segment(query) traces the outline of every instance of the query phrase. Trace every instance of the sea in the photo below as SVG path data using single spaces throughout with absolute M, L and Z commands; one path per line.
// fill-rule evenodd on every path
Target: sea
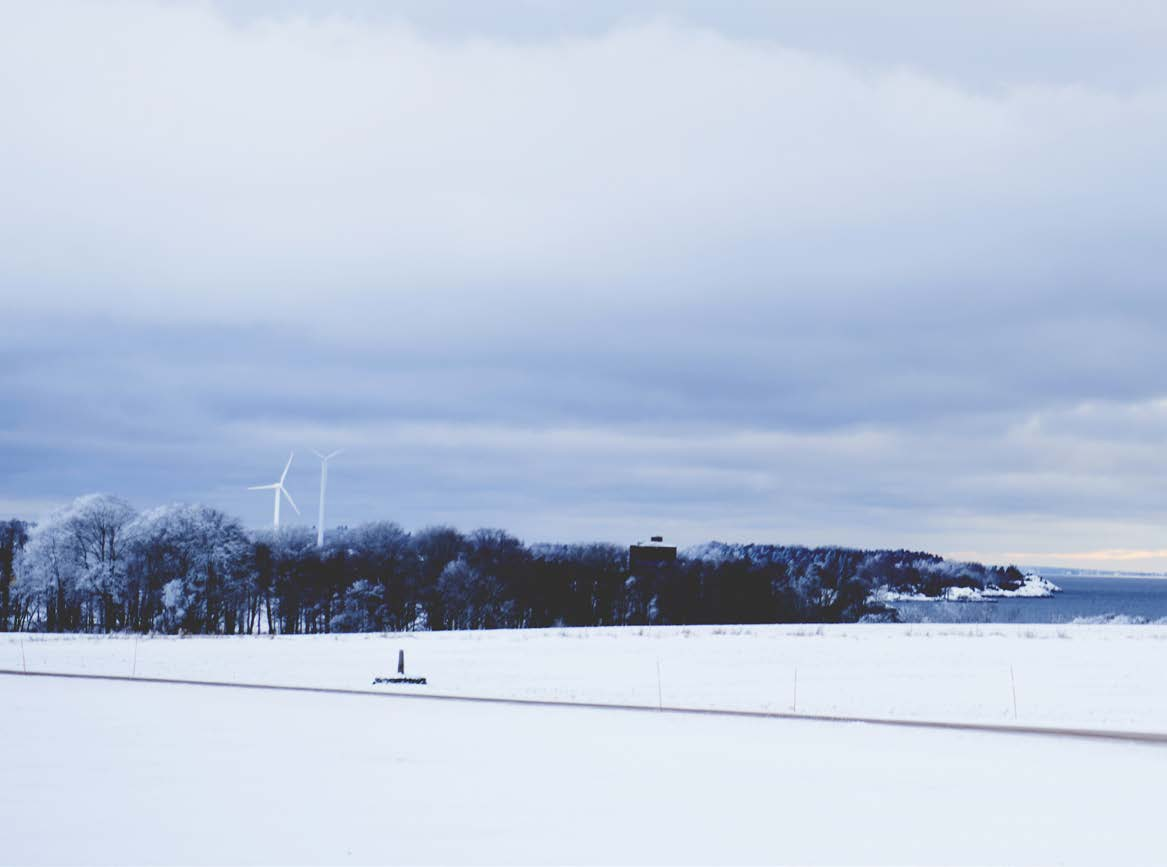
M 1018 623 L 1023 624 L 1060 623 L 1167 623 L 1167 578 L 1117 577 L 1051 576 L 1050 580 L 1063 590 L 1050 598 L 1023 598 L 970 602 L 898 602 L 893 604 L 904 622 L 972 623 Z

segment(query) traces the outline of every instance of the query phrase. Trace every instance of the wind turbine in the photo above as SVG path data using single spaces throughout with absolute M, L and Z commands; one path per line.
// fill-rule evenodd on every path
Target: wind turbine
M 321 461 L 321 472 L 319 506 L 317 530 L 317 544 L 318 548 L 323 546 L 325 503 L 328 461 L 342 453 L 344 449 L 337 449 L 326 456 L 314 450 L 313 451 Z
M 275 532 L 279 531 L 280 518 L 281 492 L 298 515 L 300 512 L 284 485 L 284 481 L 290 468 L 294 455 L 294 451 L 291 455 L 278 482 L 267 485 L 249 487 L 248 490 L 274 490 L 274 510 L 273 525 Z

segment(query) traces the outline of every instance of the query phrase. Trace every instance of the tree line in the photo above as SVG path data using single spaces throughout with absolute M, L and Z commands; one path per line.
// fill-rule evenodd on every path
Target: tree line
M 1023 578 L 1018 570 L 950 562 L 924 552 L 709 543 L 669 562 L 629 565 L 629 549 L 611 544 L 527 545 L 504 530 L 482 529 L 465 534 L 444 525 L 410 532 L 389 521 L 331 530 L 322 549 L 309 528 L 291 527 L 279 531 L 247 531 L 238 520 L 206 505 L 173 505 L 139 512 L 117 497 L 95 494 L 81 497 L 36 525 L 14 519 L 0 524 L 0 630 L 66 632 L 148 632 L 201 634 L 308 633 L 664 624 L 833 622 L 895 619 L 895 611 L 869 600 L 878 585 L 938 595 L 948 586 L 1015 586 Z

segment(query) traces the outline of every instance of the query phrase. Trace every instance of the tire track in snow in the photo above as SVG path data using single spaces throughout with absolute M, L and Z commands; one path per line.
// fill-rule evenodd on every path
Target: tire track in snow
M 424 694 L 379 690 L 184 679 L 62 672 L 29 672 L 11 669 L 0 669 L 0 676 L 93 680 L 146 684 L 155 684 L 289 692 L 412 700 L 494 704 L 518 706 L 621 711 L 638 713 L 696 715 L 797 721 L 806 722 L 865 724 L 877 726 L 1087 739 L 1149 744 L 1167 744 L 1167 733 L 1062 727 L 1036 726 L 872 717 L 860 717 L 782 712 L 605 703 L 440 694 Z

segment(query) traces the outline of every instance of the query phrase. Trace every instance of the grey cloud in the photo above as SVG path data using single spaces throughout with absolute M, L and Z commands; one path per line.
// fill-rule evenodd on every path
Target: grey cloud
M 391 4 L 373 0 L 231 0 L 216 5 L 241 26 L 294 13 L 318 19 L 347 18 L 368 24 L 395 22 L 414 27 L 431 38 L 458 40 L 489 38 L 530 42 L 576 37 L 599 37 L 613 30 L 661 19 L 697 26 L 738 40 L 767 41 L 865 66 L 904 66 L 983 88 L 996 88 L 1014 81 L 1091 83 L 1134 88 L 1163 75 L 1160 46 L 1167 29 L 1167 15 L 1158 4 L 1136 0 L 1109 3 L 1044 1 L 1019 3 L 1002 0 L 939 5 L 921 0 L 891 0 L 876 5 L 858 0 L 750 0 L 728 3 L 717 0 L 593 0 L 585 5 L 567 0 L 497 0 L 488 4 L 468 4 L 454 0 L 397 0 Z
M 688 542 L 717 537 L 1004 551 L 1071 550 L 1092 518 L 1099 547 L 1155 548 L 1154 524 L 1163 514 L 1152 446 L 1162 432 L 1165 303 L 1158 281 L 1167 95 L 1163 61 L 1144 52 L 1163 16 L 1131 5 L 1100 22 L 1100 6 L 1029 6 L 1012 17 L 957 11 L 953 20 L 901 3 L 877 26 L 855 5 L 843 29 L 808 6 L 688 4 L 623 13 L 603 3 L 587 13 L 525 3 L 489 22 L 444 4 L 289 17 L 260 4 L 230 18 L 191 4 L 84 4 L 11 10 L 0 40 L 0 80 L 14 96 L 0 155 L 3 317 L 0 504 L 39 503 L 93 489 L 115 490 L 142 504 L 201 498 L 262 523 L 267 507 L 244 491 L 299 448 L 292 490 L 312 496 L 311 447 L 348 447 L 334 471 L 337 519 L 505 525 L 533 538 L 633 538 L 654 525 Z M 989 75 L 971 62 L 1011 44 L 1033 50 Z M 1069 59 L 1089 31 L 1102 45 L 1076 72 Z M 897 21 L 913 21 L 921 32 L 888 37 Z

